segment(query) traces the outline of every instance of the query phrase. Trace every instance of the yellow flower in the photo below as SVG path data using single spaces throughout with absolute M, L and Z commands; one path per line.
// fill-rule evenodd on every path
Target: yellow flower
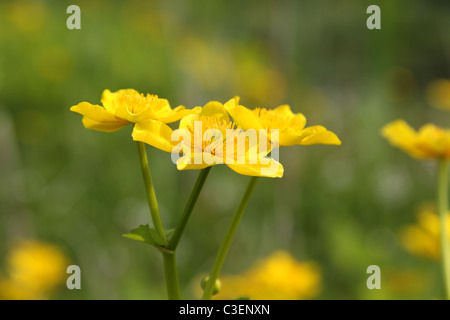
M 178 170 L 201 169 L 217 164 L 225 164 L 233 170 L 244 175 L 274 177 L 281 177 L 283 173 L 283 166 L 273 159 L 265 157 L 269 151 L 262 147 L 260 151 L 259 139 L 256 132 L 244 131 L 231 122 L 229 116 L 221 102 L 213 101 L 206 104 L 199 113 L 191 114 L 181 119 L 179 128 L 173 132 L 168 126 L 154 126 L 147 120 L 137 124 L 133 133 L 134 140 L 141 141 L 168 151 L 172 151 L 172 159 L 176 162 Z M 178 157 L 181 151 L 183 156 Z
M 223 276 L 221 279 L 221 291 L 213 299 L 235 299 L 241 297 L 247 297 L 253 300 L 276 300 L 280 299 L 285 300 L 310 299 L 314 297 L 320 292 L 321 280 L 321 275 L 318 266 L 313 262 L 299 262 L 292 257 L 288 252 L 280 250 L 273 253 L 267 258 L 259 261 L 251 268 L 241 275 L 235 276 Z
M 450 159 L 450 130 L 440 128 L 432 124 L 427 124 L 421 127 L 417 133 L 413 128 L 412 128 L 403 120 L 397 120 L 388 124 L 382 128 L 382 135 L 393 145 L 398 147 L 413 157 L 419 159 L 432 159 L 441 158 Z
M 279 137 L 278 142 L 280 146 L 304 145 L 323 144 L 339 145 L 342 143 L 335 134 L 322 126 L 317 126 L 305 127 L 306 123 L 306 119 L 304 115 L 300 113 L 294 114 L 289 105 L 282 105 L 274 109 L 257 108 L 252 111 L 239 104 L 239 96 L 226 103 L 225 107 L 237 125 L 245 130 L 252 128 L 257 130 L 262 129 L 267 130 L 268 138 L 271 139 L 271 129 L 279 130 Z
M 182 106 L 172 109 L 166 99 L 162 99 L 155 95 L 145 95 L 133 89 L 123 89 L 115 92 L 108 90 L 104 90 L 101 100 L 103 106 L 93 105 L 87 102 L 82 102 L 70 108 L 71 111 L 79 113 L 83 115 L 83 125 L 87 128 L 105 132 L 113 132 L 118 130 L 131 123 L 138 123 L 145 120 L 155 123 L 153 124 L 158 126 L 157 122 L 166 123 L 174 122 L 189 114 L 200 111 L 197 109 L 189 110 Z
M 13 249 L 7 258 L 8 277 L 0 280 L 0 299 L 44 299 L 60 284 L 64 282 L 67 277 L 66 270 L 69 264 L 67 259 L 56 246 L 35 241 L 22 241 Z
M 440 227 L 440 219 L 433 209 L 425 208 L 418 215 L 418 221 L 417 225 L 410 225 L 403 228 L 400 233 L 400 241 L 403 247 L 408 251 L 414 254 L 425 257 L 437 260 L 440 259 L 441 252 Z M 447 215 L 447 230 L 450 230 L 450 215 Z M 450 233 L 448 237 L 450 241 Z

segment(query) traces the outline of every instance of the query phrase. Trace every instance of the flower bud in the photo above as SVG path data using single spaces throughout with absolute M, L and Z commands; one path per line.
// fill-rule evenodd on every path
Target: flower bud
M 219 279 L 218 278 L 215 282 L 214 286 L 213 295 L 215 295 L 219 293 L 221 288 L 221 283 Z M 202 279 L 201 283 L 201 287 L 204 291 L 209 280 L 209 276 L 206 276 L 206 277 Z

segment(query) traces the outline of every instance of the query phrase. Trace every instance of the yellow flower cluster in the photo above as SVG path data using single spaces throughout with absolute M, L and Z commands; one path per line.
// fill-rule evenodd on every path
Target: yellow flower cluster
M 294 114 L 287 104 L 271 110 L 261 109 L 250 110 L 238 104 L 240 98 L 236 97 L 224 104 L 213 100 L 202 107 L 187 109 L 183 106 L 172 109 L 168 101 L 155 95 L 144 95 L 132 89 L 124 89 L 114 92 L 104 90 L 101 100 L 103 106 L 83 102 L 71 107 L 71 111 L 83 114 L 83 123 L 86 128 L 107 132 L 117 131 L 130 123 L 134 124 L 132 135 L 135 141 L 141 141 L 164 151 L 181 155 L 176 161 L 178 170 L 202 169 L 215 164 L 223 163 L 239 174 L 254 176 L 281 177 L 283 173 L 283 166 L 274 159 L 265 157 L 272 151 L 271 146 L 289 146 L 293 145 L 330 144 L 339 145 L 341 142 L 335 134 L 321 126 L 306 127 L 306 118 L 301 114 Z M 256 137 L 252 144 L 250 131 L 259 133 L 262 129 L 267 134 Z M 166 124 L 180 120 L 178 129 L 174 130 Z M 235 149 L 241 137 L 244 144 Z M 264 170 L 275 166 L 277 170 Z
M 59 285 L 64 282 L 67 276 L 66 269 L 69 264 L 67 259 L 63 253 L 55 246 L 37 241 L 22 241 L 11 251 L 7 258 L 7 277 L 0 277 L 0 299 L 12 300 L 47 299 L 53 290 Z
M 416 225 L 411 225 L 404 227 L 401 231 L 399 236 L 401 244 L 406 250 L 416 255 L 436 260 L 440 259 L 441 253 L 440 226 L 440 222 L 439 217 L 432 208 L 424 208 L 418 215 L 418 221 Z M 447 226 L 447 230 L 450 230 L 450 214 L 448 214 L 446 220 Z M 450 232 L 447 236 L 450 242 Z
M 267 258 L 256 262 L 254 266 L 242 274 L 234 276 L 228 275 L 221 277 L 221 291 L 213 298 L 223 300 L 243 297 L 255 300 L 300 300 L 311 299 L 318 295 L 321 285 L 321 274 L 318 266 L 313 262 L 299 262 L 295 259 L 286 251 L 276 251 Z

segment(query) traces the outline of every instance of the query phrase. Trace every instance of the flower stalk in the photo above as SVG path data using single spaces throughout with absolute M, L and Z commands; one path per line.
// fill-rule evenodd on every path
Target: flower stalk
M 198 177 L 185 208 L 183 213 L 175 230 L 169 242 L 168 249 L 174 251 L 175 251 L 177 247 L 183 232 L 191 215 L 193 209 L 200 194 L 204 184 L 207 178 L 212 167 L 208 167 L 201 170 Z
M 446 218 L 448 211 L 448 161 L 444 159 L 439 160 L 438 179 L 438 208 L 440 219 L 440 226 L 442 266 L 445 286 L 446 299 L 450 299 L 450 250 L 447 227 Z
M 145 144 L 142 142 L 137 142 L 140 163 L 142 171 L 148 202 L 154 227 L 156 231 L 165 242 L 167 240 L 165 234 L 160 215 L 159 209 L 148 163 L 147 155 L 145 149 Z M 179 286 L 178 275 L 176 264 L 176 257 L 173 251 L 162 252 L 168 296 L 170 300 L 180 300 L 181 298 Z
M 151 216 L 155 229 L 162 239 L 166 240 L 165 234 L 161 219 L 158 205 L 154 188 L 148 163 L 147 155 L 145 149 L 145 144 L 142 142 L 137 142 L 140 163 L 145 186 L 148 203 L 150 210 Z
M 206 284 L 202 298 L 202 300 L 208 300 L 212 297 L 216 281 L 220 274 L 223 264 L 228 252 L 230 246 L 235 234 L 238 226 L 244 213 L 251 196 L 254 190 L 258 177 L 252 177 L 236 211 L 229 226 L 224 239 L 221 245 L 217 254 L 211 270 L 209 276 L 209 278 Z

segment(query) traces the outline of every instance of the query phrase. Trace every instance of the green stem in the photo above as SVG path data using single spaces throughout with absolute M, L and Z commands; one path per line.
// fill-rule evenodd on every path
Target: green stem
M 166 284 L 169 300 L 181 300 L 178 275 L 175 252 L 171 251 L 167 251 L 162 253 L 163 257 L 163 261 L 166 278 Z
M 148 163 L 148 161 L 144 143 L 138 141 L 137 144 L 139 154 L 139 158 L 146 191 L 147 198 L 154 227 L 157 233 L 165 240 L 166 240 L 165 232 L 162 223 L 154 188 Z M 163 253 L 163 259 L 168 296 L 170 300 L 177 300 L 181 299 L 179 285 L 176 263 L 176 258 L 174 252 L 168 251 Z
M 256 184 L 258 177 L 252 177 L 243 196 L 237 209 L 228 228 L 227 232 L 223 241 L 220 247 L 216 257 L 203 293 L 202 300 L 208 300 L 212 297 L 216 281 L 219 276 L 225 259 L 229 249 L 231 243 L 241 219 L 243 215 Z
M 208 167 L 201 170 L 198 177 L 184 211 L 178 224 L 172 236 L 167 249 L 174 251 L 177 247 L 184 230 L 191 215 L 193 209 L 200 194 L 204 184 L 212 167 Z
M 443 159 L 439 161 L 438 186 L 438 208 L 440 219 L 441 250 L 441 254 L 442 264 L 446 295 L 446 299 L 450 299 L 450 249 L 449 245 L 447 225 L 448 201 L 448 165 L 447 160 Z
M 139 158 L 146 191 L 148 202 L 153 223 L 155 229 L 162 238 L 166 240 L 165 234 L 161 219 L 157 201 L 155 192 L 148 163 L 147 154 L 146 155 L 145 144 L 142 142 L 138 141 L 137 144 L 139 154 Z

